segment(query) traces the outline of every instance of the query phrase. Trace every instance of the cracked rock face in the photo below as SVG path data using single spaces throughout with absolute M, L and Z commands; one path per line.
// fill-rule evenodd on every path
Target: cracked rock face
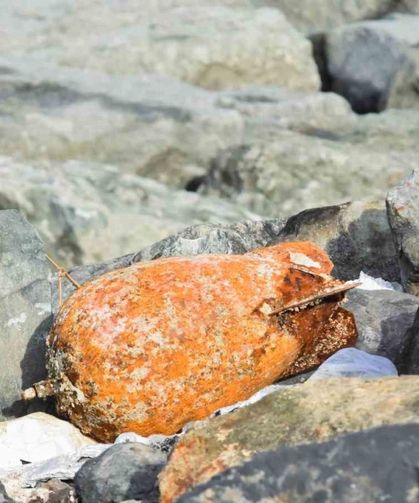
M 51 293 L 49 281 L 50 270 L 44 252 L 43 244 L 37 233 L 19 212 L 15 210 L 0 211 L 0 283 L 2 287 L 0 302 L 0 420 L 28 413 L 28 405 L 20 402 L 20 391 L 45 377 L 45 340 L 51 321 Z M 43 403 L 31 403 L 32 411 L 45 407 Z
M 121 432 L 132 431 L 142 435 L 175 433 L 190 421 L 204 418 L 217 409 L 248 398 L 258 390 L 282 377 L 302 372 L 316 366 L 332 353 L 355 342 L 356 332 L 353 316 L 339 306 L 348 285 L 329 276 L 333 265 L 325 253 L 314 244 L 306 242 L 281 244 L 242 255 L 206 255 L 190 258 L 175 257 L 137 264 L 102 275 L 85 284 L 70 297 L 62 307 L 50 336 L 48 364 L 51 378 L 58 383 L 58 410 L 64 414 L 86 434 L 102 441 L 111 441 Z

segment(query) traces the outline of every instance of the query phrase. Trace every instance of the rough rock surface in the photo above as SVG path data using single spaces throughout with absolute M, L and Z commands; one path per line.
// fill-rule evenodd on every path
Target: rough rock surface
M 144 263 L 111 272 L 84 285 L 68 299 L 59 313 L 49 339 L 48 375 L 57 385 L 57 408 L 86 434 L 101 441 L 113 441 L 121 432 L 130 431 L 147 436 L 153 434 L 173 435 L 190 421 L 201 419 L 220 408 L 248 398 L 260 389 L 278 379 L 311 369 L 337 350 L 355 344 L 356 332 L 352 315 L 339 307 L 347 285 L 328 276 L 333 266 L 323 250 L 311 243 L 286 243 L 240 255 L 206 255 L 190 258 L 179 257 Z
M 37 163 L 30 165 L 16 162 L 8 158 L 0 158 L 0 209 L 17 208 L 22 211 L 41 234 L 50 253 L 65 266 L 101 261 L 140 249 L 166 236 L 179 231 L 192 222 L 199 223 L 209 221 L 221 223 L 256 217 L 249 212 L 229 202 L 172 189 L 155 181 L 126 173 L 113 166 L 93 163 L 70 161 L 64 163 L 42 164 Z
M 30 159 L 95 161 L 115 164 L 127 170 L 182 187 L 189 178 L 203 173 L 210 160 L 219 150 L 239 141 L 243 133 L 244 123 L 238 112 L 216 106 L 217 95 L 168 77 L 152 75 L 118 76 L 81 69 L 55 66 L 51 63 L 41 65 L 31 61 L 0 58 L 0 90 L 1 102 L 0 131 L 1 135 L 0 144 L 1 153 L 19 159 Z
M 328 74 L 331 82 L 331 90 L 347 98 L 354 110 L 361 113 L 382 111 L 388 106 L 396 107 L 403 106 L 410 108 L 419 102 L 417 87 L 419 79 L 419 53 L 417 46 L 419 39 L 419 16 L 399 15 L 380 20 L 365 21 L 344 26 L 330 32 L 326 36 L 326 44 L 325 48 Z
M 254 5 L 271 5 L 280 9 L 286 16 L 289 21 L 301 31 L 308 34 L 327 31 L 341 25 L 364 19 L 373 19 L 387 14 L 394 6 L 394 0 L 365 0 L 361 2 L 357 0 L 300 0 L 296 3 L 295 0 L 251 0 Z
M 45 377 L 45 339 L 51 323 L 51 293 L 49 279 L 50 270 L 44 252 L 43 244 L 37 233 L 18 211 L 0 211 L 0 282 L 2 289 L 0 304 L 1 333 L 0 338 L 0 420 L 23 414 L 28 411 L 29 405 L 20 401 L 20 391 Z M 29 406 L 35 410 L 45 407 L 45 403 L 34 403 Z
M 208 168 L 211 160 L 220 150 L 243 142 L 246 137 L 271 137 L 280 129 L 317 129 L 346 130 L 356 120 L 348 104 L 341 96 L 330 93 L 298 92 L 271 86 L 254 86 L 232 91 L 212 92 L 180 82 L 173 78 L 154 75 L 113 75 L 81 69 L 55 66 L 51 63 L 40 65 L 30 61 L 0 57 L 0 152 L 18 159 L 79 160 L 112 163 L 126 170 L 180 187 L 193 177 L 203 175 Z
M 83 503 L 108 503 L 121 502 L 128 499 L 139 500 L 144 503 L 158 503 L 158 489 L 157 478 L 166 461 L 166 455 L 147 446 L 136 443 L 125 443 L 111 447 L 100 456 L 85 463 L 76 475 L 75 480 L 76 491 Z
M 369 114 L 358 116 L 358 119 L 347 135 L 337 135 L 342 140 L 354 145 L 361 145 L 370 150 L 381 150 L 385 151 L 390 150 L 402 151 L 411 149 L 417 152 L 418 148 L 416 139 L 419 134 L 419 115 L 415 109 L 388 109 L 378 114 Z M 396 185 L 398 181 L 397 177 L 391 180 L 391 185 Z
M 244 121 L 242 142 L 260 140 L 275 140 L 278 131 L 284 130 L 305 131 L 314 133 L 326 131 L 344 134 L 349 133 L 358 123 L 358 118 L 352 111 L 347 101 L 337 94 L 331 93 L 297 92 L 284 88 L 269 86 L 255 86 L 237 90 L 219 92 L 216 102 L 217 106 L 239 112 Z
M 404 373 L 405 365 L 409 358 L 411 340 L 411 336 L 408 332 L 414 321 L 416 312 L 419 306 L 419 299 L 414 296 L 391 290 L 376 290 L 372 291 L 356 289 L 348 293 L 345 308 L 354 314 L 358 331 L 357 347 L 367 352 L 387 357 L 395 364 L 399 371 Z
M 159 2 L 153 2 L 142 10 L 131 0 L 118 13 L 114 6 L 103 6 L 98 2 L 83 1 L 76 5 L 67 3 L 57 4 L 63 12 L 54 12 L 48 4 L 44 6 L 37 2 L 36 7 L 7 6 L 2 17 L 6 22 L 5 35 L 9 40 L 8 44 L 0 43 L 0 52 L 15 57 L 24 56 L 38 62 L 52 61 L 61 65 L 98 70 L 115 74 L 140 74 L 151 73 L 169 75 L 194 84 L 212 89 L 238 87 L 254 83 L 282 85 L 295 89 L 318 90 L 319 78 L 311 53 L 311 46 L 308 40 L 293 27 L 279 10 L 267 8 L 256 9 L 236 8 L 202 2 L 190 5 L 159 6 Z M 16 33 L 16 22 L 20 22 L 20 30 Z M 43 14 L 48 21 L 39 22 Z M 54 40 L 54 47 L 49 47 L 50 40 Z M 60 19 L 49 19 L 55 15 Z
M 240 501 L 252 503 L 268 503 L 291 501 L 306 503 L 317 501 L 324 503 L 357 503 L 386 501 L 412 503 L 418 501 L 419 487 L 417 477 L 417 461 L 419 454 L 419 427 L 416 423 L 400 426 L 386 426 L 362 432 L 349 434 L 325 443 L 280 448 L 273 451 L 258 454 L 242 466 L 227 470 L 205 484 L 199 486 L 178 500 L 178 503 L 236 503 Z
M 226 225 L 201 225 L 190 227 L 179 233 L 157 242 L 134 255 L 132 259 L 133 262 L 148 261 L 163 257 L 178 256 L 193 256 L 203 254 L 242 254 L 256 248 L 270 246 L 276 241 L 284 225 L 285 220 L 277 219 L 258 221 L 247 221 Z
M 419 423 L 419 376 L 366 380 L 349 378 L 324 380 L 321 384 L 317 381 L 309 382 L 270 395 L 255 404 L 228 415 L 207 421 L 188 432 L 178 443 L 172 453 L 168 464 L 160 476 L 160 487 L 163 503 L 171 502 L 196 485 L 207 482 L 210 478 L 228 468 L 239 465 L 248 460 L 256 453 L 273 449 L 283 445 L 293 445 L 331 439 L 338 434 L 348 433 L 390 424 Z
M 407 292 L 415 295 L 419 295 L 419 172 L 417 169 L 400 185 L 390 190 L 387 197 L 387 207 L 389 223 L 393 232 L 394 239 L 400 263 L 401 279 L 403 286 Z
M 283 216 L 315 206 L 342 203 L 354 198 L 381 198 L 387 190 L 410 172 L 416 165 L 418 152 L 417 145 L 406 148 L 404 146 L 388 148 L 385 144 L 372 149 L 370 145 L 359 142 L 342 141 L 332 134 L 304 134 L 288 131 L 278 131 L 274 140 L 250 142 L 223 151 L 214 160 L 208 174 L 199 189 L 202 193 L 222 196 L 248 206 L 253 211 L 263 215 L 279 214 Z

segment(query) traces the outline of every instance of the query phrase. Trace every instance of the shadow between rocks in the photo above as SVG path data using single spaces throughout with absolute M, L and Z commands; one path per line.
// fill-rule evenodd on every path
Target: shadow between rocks
M 39 324 L 28 341 L 25 352 L 20 364 L 22 384 L 22 391 L 35 383 L 46 378 L 46 340 L 53 321 L 53 315 L 51 314 Z M 29 413 L 40 411 L 47 412 L 51 414 L 55 413 L 54 401 L 51 397 L 47 399 L 36 399 L 29 401 L 17 400 L 7 407 L 1 408 L 1 413 L 7 418 L 19 417 Z

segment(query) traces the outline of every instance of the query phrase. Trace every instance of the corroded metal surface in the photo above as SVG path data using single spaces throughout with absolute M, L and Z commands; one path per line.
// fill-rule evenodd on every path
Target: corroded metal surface
M 63 305 L 49 339 L 49 376 L 58 383 L 57 408 L 85 433 L 103 441 L 112 441 L 120 432 L 133 431 L 145 436 L 157 433 L 173 434 L 189 421 L 204 418 L 219 408 L 249 397 L 256 391 L 282 377 L 306 370 L 322 361 L 331 353 L 354 342 L 357 333 L 352 315 L 339 306 L 345 290 L 351 287 L 328 276 L 333 266 L 323 251 L 311 242 L 281 244 L 242 255 L 211 255 L 188 258 L 170 258 L 137 264 L 105 274 L 83 285 Z

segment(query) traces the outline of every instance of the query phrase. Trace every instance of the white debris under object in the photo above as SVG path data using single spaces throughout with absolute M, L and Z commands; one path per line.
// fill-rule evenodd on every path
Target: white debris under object
M 381 356 L 370 354 L 355 348 L 345 348 L 337 352 L 326 360 L 314 373 L 308 380 L 316 380 L 339 377 L 380 378 L 390 376 L 397 376 L 398 374 L 396 367 L 389 359 Z
M 362 284 L 356 288 L 367 290 L 384 290 L 382 289 L 397 291 L 403 291 L 402 287 L 399 283 L 395 282 L 390 282 L 385 280 L 381 278 L 375 278 L 370 276 L 362 271 L 361 270 L 359 278 L 359 282 Z
M 17 419 L 0 422 L 0 476 L 8 471 L 22 467 L 22 463 L 37 463 L 61 455 L 69 454 L 84 446 L 96 444 L 95 441 L 85 436 L 75 427 L 71 424 L 55 417 L 41 412 L 37 412 Z

